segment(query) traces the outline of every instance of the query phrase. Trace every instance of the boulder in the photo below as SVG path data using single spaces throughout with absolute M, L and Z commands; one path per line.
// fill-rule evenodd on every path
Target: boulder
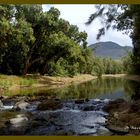
M 37 108 L 37 110 L 52 110 L 61 109 L 63 106 L 60 100 L 56 99 L 57 100 L 53 99 L 48 99 L 50 100 L 46 100 L 39 104 Z
M 129 127 L 125 126 L 123 127 L 115 125 L 109 124 L 108 123 L 107 127 L 110 131 L 118 135 L 125 135 L 129 133 Z
M 25 123 L 27 120 L 28 122 L 28 118 L 23 114 L 20 114 L 16 115 L 16 117 L 9 120 L 9 123 L 15 127 L 18 127 Z
M 136 100 L 138 101 L 134 101 L 131 105 L 129 111 L 131 113 L 140 112 L 140 100 Z
M 24 110 L 25 110 L 31 105 L 29 103 L 24 101 L 25 100 L 23 100 L 18 102 L 14 105 L 13 109 L 17 111 Z
M 27 130 L 29 125 L 27 124 L 29 124 L 29 120 L 25 114 L 17 114 L 15 118 L 9 119 L 10 120 L 5 123 L 5 124 L 7 127 L 7 131 L 9 135 L 21 135 L 25 134 L 26 130 Z
M 0 99 L 0 108 L 1 110 L 4 106 L 3 107 L 3 103 Z
M 102 126 L 101 125 L 98 129 L 97 134 L 99 136 L 111 136 L 113 133 L 110 131 L 108 131 L 110 130 Z
M 74 101 L 76 102 L 74 103 L 78 104 L 82 104 L 86 101 L 83 99 L 79 99 Z
M 95 108 L 95 106 L 91 105 L 86 105 L 88 106 L 84 106 L 82 110 L 85 111 L 93 111 Z
M 103 108 L 104 111 L 109 113 L 114 112 L 119 112 L 125 110 L 127 109 L 125 108 L 129 108 L 130 104 L 131 103 L 129 103 L 123 99 L 116 99 L 118 100 L 111 101 L 104 107 Z

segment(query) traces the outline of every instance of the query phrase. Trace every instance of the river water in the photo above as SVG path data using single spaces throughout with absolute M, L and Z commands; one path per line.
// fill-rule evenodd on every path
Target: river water
M 101 109 L 110 101 L 114 100 L 119 98 L 127 100 L 135 100 L 137 91 L 140 83 L 133 81 L 129 80 L 125 80 L 122 78 L 104 78 L 102 79 L 98 79 L 87 82 L 80 84 L 75 84 L 66 87 L 54 89 L 53 90 L 39 89 L 27 91 L 21 91 L 20 96 L 14 96 L 17 98 L 27 97 L 31 98 L 42 97 L 48 96 L 47 97 L 61 100 L 63 107 L 53 110 L 37 110 L 37 107 L 42 101 L 38 99 L 31 102 L 27 109 L 15 111 L 11 110 L 14 105 L 15 105 L 17 101 L 13 101 L 12 98 L 3 101 L 4 107 L 0 112 L 0 134 L 3 135 L 88 135 L 92 136 L 107 135 L 113 135 L 113 133 L 108 130 L 105 126 L 106 119 L 108 114 Z M 11 123 L 6 123 L 10 121 Z

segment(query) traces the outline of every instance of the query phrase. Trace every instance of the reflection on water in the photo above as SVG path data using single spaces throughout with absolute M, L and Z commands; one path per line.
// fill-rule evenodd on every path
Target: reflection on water
M 66 87 L 62 89 L 58 89 L 52 92 L 56 93 L 55 94 L 60 96 L 61 98 L 66 99 L 88 98 L 91 99 L 97 98 L 104 99 L 108 98 L 109 99 L 113 99 L 122 98 L 127 99 L 129 100 L 131 96 L 134 92 L 133 89 L 126 90 L 125 87 L 130 86 L 133 81 L 129 81 L 122 78 L 101 78 L 103 79 L 99 79 L 93 80 L 89 82 L 84 83 L 77 85 L 72 85 L 68 87 Z
M 102 109 L 106 104 L 109 100 L 107 99 L 112 99 L 123 98 L 127 100 L 137 100 L 140 96 L 140 83 L 133 81 L 128 80 L 121 78 L 105 78 L 103 79 L 98 79 L 87 82 L 80 84 L 76 84 L 69 86 L 61 88 L 53 89 L 54 90 L 38 89 L 29 90 L 23 91 L 22 89 L 20 95 L 24 95 L 33 96 L 33 99 L 37 99 L 37 100 L 31 100 L 34 102 L 30 102 L 30 107 L 25 111 L 20 112 L 10 110 L 8 112 L 9 107 L 2 111 L 0 111 L 0 135 L 5 135 L 3 134 L 10 135 L 16 134 L 25 135 L 94 135 L 98 136 L 103 135 L 113 135 L 108 129 L 104 127 L 106 120 L 107 114 L 102 111 Z M 38 105 L 38 100 L 40 104 L 41 100 L 42 95 L 45 101 L 49 96 L 58 97 L 65 100 L 60 102 L 63 104 L 62 109 L 50 110 L 41 111 L 36 109 Z M 68 99 L 79 99 L 82 98 L 86 98 L 91 99 L 79 104 L 74 101 Z M 15 124 L 9 125 L 9 120 L 16 120 Z M 78 101 L 83 101 L 85 100 L 75 100 Z M 25 99 L 22 96 L 21 99 Z M 35 98 L 38 96 L 40 98 Z M 4 105 L 8 103 L 3 103 Z M 11 95 L 14 93 L 10 93 Z M 27 121 L 25 121 L 25 117 Z M 99 100 L 104 99 L 106 100 Z M 24 124 L 23 122 L 24 119 Z
M 126 99 L 130 99 L 132 95 L 132 99 L 140 98 L 140 83 L 136 82 L 137 81 L 126 80 L 122 78 L 115 78 L 111 77 L 113 78 L 107 78 L 97 79 L 87 82 L 80 84 L 74 84 L 70 86 L 59 88 L 50 90 L 44 89 L 46 88 L 38 89 L 26 90 L 22 90 L 20 91 L 20 95 L 26 95 L 30 96 L 45 95 L 56 96 L 62 99 L 75 99 L 86 98 L 91 99 L 98 98 L 103 99 L 107 98 L 112 99 L 122 98 Z M 10 93 L 11 95 L 14 93 Z
M 124 89 L 125 93 L 127 93 L 131 96 L 131 100 L 139 100 L 140 98 L 140 82 L 139 82 L 132 80 L 127 80 L 124 85 Z

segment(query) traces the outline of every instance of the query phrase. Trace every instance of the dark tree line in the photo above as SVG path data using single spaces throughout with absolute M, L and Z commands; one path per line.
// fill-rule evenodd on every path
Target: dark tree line
M 83 64 L 85 60 L 85 55 L 87 55 L 88 51 L 86 39 L 88 35 L 84 32 L 80 32 L 77 26 L 72 25 L 67 21 L 60 18 L 60 13 L 58 9 L 52 8 L 47 12 L 43 12 L 41 5 L 10 5 L 4 4 L 0 6 L 0 64 L 0 72 L 8 74 L 20 74 L 25 75 L 28 73 L 34 73 L 38 72 L 42 74 L 51 73 L 51 69 L 57 69 L 61 63 L 64 65 L 64 70 L 67 69 L 68 73 L 73 72 L 73 67 L 75 67 L 75 71 L 80 72 L 80 67 L 77 65 Z M 56 63 L 59 65 L 53 68 Z

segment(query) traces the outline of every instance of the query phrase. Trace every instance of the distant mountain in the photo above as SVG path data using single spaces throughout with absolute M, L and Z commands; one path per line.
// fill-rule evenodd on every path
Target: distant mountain
M 127 52 L 132 52 L 132 47 L 128 46 L 120 46 L 119 44 L 112 42 L 108 41 L 110 42 L 101 42 L 90 45 L 89 47 L 94 49 L 93 52 L 96 56 L 107 57 L 111 57 L 113 59 L 119 59 L 123 56 L 127 55 L 129 53 Z

